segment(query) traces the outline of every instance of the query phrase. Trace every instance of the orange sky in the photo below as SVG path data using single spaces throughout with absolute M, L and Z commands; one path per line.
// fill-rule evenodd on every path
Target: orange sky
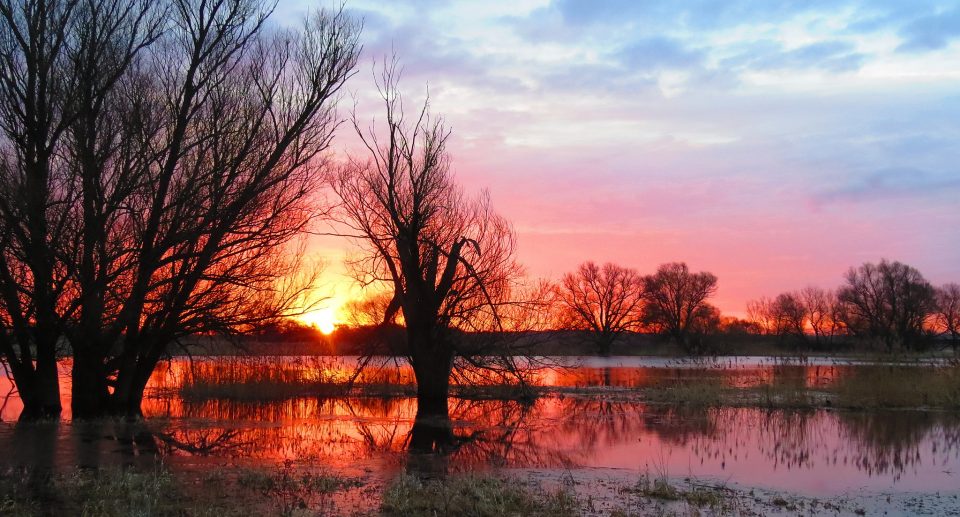
M 371 60 L 395 52 L 405 68 L 401 85 L 411 103 L 421 100 L 428 84 L 433 113 L 443 115 L 453 131 L 451 150 L 454 171 L 468 192 L 489 189 L 495 207 L 516 226 L 520 258 L 533 277 L 557 278 L 585 260 L 611 261 L 649 273 L 665 261 L 685 261 L 695 270 L 708 270 L 720 277 L 716 303 L 726 314 L 743 314 L 748 300 L 812 284 L 835 288 L 847 267 L 888 257 L 917 267 L 934 284 L 960 280 L 960 170 L 960 46 L 955 5 L 931 0 L 903 3 L 860 0 L 827 3 L 727 2 L 699 3 L 612 1 L 602 3 L 536 0 L 425 4 L 356 0 L 347 7 L 364 20 L 364 60 L 349 86 L 363 121 L 376 115 Z M 329 264 L 323 287 L 332 293 L 331 311 L 351 295 L 340 263 L 350 244 L 333 238 L 315 238 L 309 251 Z M 345 125 L 334 143 L 337 153 L 358 152 Z M 294 21 L 308 3 L 284 2 L 277 15 Z

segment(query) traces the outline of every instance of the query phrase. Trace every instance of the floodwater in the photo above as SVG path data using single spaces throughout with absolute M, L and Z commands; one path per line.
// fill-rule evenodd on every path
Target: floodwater
M 954 412 L 904 411 L 775 410 L 755 408 L 706 408 L 650 404 L 637 400 L 600 396 L 608 391 L 642 387 L 664 378 L 679 379 L 711 375 L 732 386 L 752 386 L 787 378 L 812 388 L 829 384 L 859 365 L 828 360 L 789 363 L 750 358 L 689 363 L 639 358 L 616 358 L 579 361 L 538 371 L 531 380 L 543 386 L 594 387 L 593 391 L 548 394 L 528 404 L 511 401 L 450 399 L 450 413 L 458 443 L 439 460 L 445 470 L 532 469 L 616 473 L 624 478 L 644 474 L 692 478 L 825 497 L 848 493 L 960 492 L 960 414 Z M 303 373 L 330 380 L 350 377 L 355 358 L 211 358 L 197 361 L 174 359 L 156 373 L 144 406 L 147 424 L 133 426 L 119 422 L 70 423 L 68 410 L 60 424 L 16 426 L 20 405 L 7 379 L 0 379 L 0 402 L 0 452 L 0 463 L 66 468 L 112 464 L 148 464 L 160 460 L 172 466 L 235 463 L 275 464 L 286 459 L 316 465 L 346 473 L 372 472 L 386 479 L 403 469 L 411 458 L 407 448 L 417 406 L 413 398 L 301 398 L 272 402 L 183 399 L 178 388 L 188 379 L 206 376 L 237 378 L 278 360 Z M 408 369 L 367 373 L 381 382 L 410 382 Z M 69 408 L 69 380 L 63 381 L 64 405 Z

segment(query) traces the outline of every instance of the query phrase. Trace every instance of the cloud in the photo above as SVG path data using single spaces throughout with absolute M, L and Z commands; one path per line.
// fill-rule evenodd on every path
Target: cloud
M 819 193 L 815 200 L 820 203 L 826 203 L 838 201 L 866 202 L 881 201 L 902 197 L 925 197 L 960 190 L 960 176 L 956 173 L 935 173 L 911 167 L 890 167 L 871 172 L 842 186 Z
M 662 36 L 657 36 L 633 41 L 621 49 L 617 54 L 620 61 L 625 65 L 631 68 L 651 71 L 666 69 L 685 69 L 702 65 L 706 56 L 703 51 L 688 48 L 679 40 Z
M 905 52 L 912 52 L 938 50 L 948 46 L 952 40 L 960 35 L 960 8 L 943 11 L 917 18 L 903 26 L 900 32 L 905 41 L 898 47 L 898 51 Z
M 711 29 L 759 23 L 777 23 L 806 13 L 841 8 L 843 3 L 833 0 L 697 0 L 680 3 L 673 0 L 650 0 L 646 1 L 620 0 L 597 2 L 586 2 L 579 0 L 557 0 L 549 7 L 557 10 L 568 25 L 622 24 L 629 23 L 669 30 L 681 27 L 700 29 Z
M 590 256 L 638 266 L 676 259 L 699 263 L 722 274 L 727 310 L 761 289 L 792 288 L 801 271 L 804 282 L 819 280 L 802 269 L 813 260 L 828 283 L 863 256 L 895 256 L 944 275 L 958 269 L 960 250 L 951 234 L 960 222 L 955 200 L 960 196 L 960 104 L 955 20 L 944 0 L 831 0 L 827 2 L 775 0 L 605 1 L 558 1 L 539 9 L 514 0 L 492 0 L 419 9 L 415 4 L 358 0 L 350 5 L 368 9 L 364 61 L 395 49 L 405 68 L 403 87 L 412 103 L 429 82 L 435 113 L 445 116 L 454 130 L 451 151 L 458 177 L 469 192 L 489 187 L 498 209 L 519 227 L 522 257 L 536 274 L 559 273 Z M 361 96 L 374 96 L 368 68 L 354 82 Z M 621 239 L 555 234 L 566 231 L 607 232 Z M 776 257 L 799 257 L 785 269 Z
M 853 44 L 843 40 L 831 40 L 821 41 L 786 50 L 781 43 L 768 40 L 752 43 L 735 56 L 722 61 L 722 67 L 729 67 L 762 71 L 792 69 L 800 70 L 807 69 L 819 69 L 827 72 L 838 73 L 855 71 L 859 69 L 868 57 L 864 53 L 857 52 Z

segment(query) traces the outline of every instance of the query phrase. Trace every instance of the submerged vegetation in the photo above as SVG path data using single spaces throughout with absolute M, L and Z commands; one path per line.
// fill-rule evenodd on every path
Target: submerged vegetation
M 960 361 L 947 366 L 940 367 L 904 366 L 880 366 L 862 367 L 840 381 L 835 391 L 838 406 L 855 409 L 910 408 L 925 407 L 943 409 L 960 409 Z
M 820 407 L 857 410 L 862 409 L 920 409 L 924 408 L 950 410 L 960 409 L 960 365 L 953 364 L 945 366 L 882 365 L 861 365 L 828 382 L 811 382 L 795 376 L 783 375 L 744 386 L 732 386 L 717 375 L 692 376 L 669 380 L 637 390 L 617 394 L 657 403 L 674 405 L 785 408 L 813 408 Z
M 954 361 L 937 365 L 910 363 L 846 365 L 810 369 L 790 362 L 773 365 L 761 372 L 742 372 L 709 366 L 678 368 L 649 368 L 622 386 L 615 382 L 573 377 L 567 385 L 499 383 L 453 385 L 450 395 L 463 400 L 510 400 L 528 402 L 545 395 L 578 396 L 597 396 L 669 405 L 783 408 L 904 409 L 911 408 L 960 409 L 960 363 Z M 409 376 L 393 370 L 363 372 L 356 376 L 347 368 L 314 358 L 283 362 L 272 361 L 266 358 L 225 358 L 194 365 L 178 383 L 179 394 L 186 400 L 204 400 L 217 399 L 252 402 L 282 400 L 307 397 L 330 398 L 337 397 L 406 398 L 416 395 L 415 386 Z M 611 369 L 606 369 L 599 377 L 611 375 Z

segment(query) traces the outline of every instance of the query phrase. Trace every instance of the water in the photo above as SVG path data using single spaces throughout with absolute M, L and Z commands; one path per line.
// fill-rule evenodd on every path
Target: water
M 863 490 L 876 493 L 960 491 L 960 415 L 954 412 L 894 411 L 771 410 L 755 408 L 699 408 L 652 404 L 602 395 L 671 380 L 710 376 L 732 386 L 753 386 L 774 382 L 794 382 L 813 388 L 828 385 L 860 365 L 826 360 L 794 364 L 757 359 L 677 364 L 656 359 L 589 359 L 539 372 L 532 379 L 543 386 L 601 387 L 581 393 L 554 393 L 527 404 L 509 401 L 451 399 L 450 412 L 458 442 L 451 453 L 439 460 L 445 470 L 534 469 L 605 472 L 627 478 L 643 473 L 687 477 L 824 497 Z M 180 397 L 178 387 L 190 377 L 253 375 L 267 363 L 280 361 L 300 373 L 334 380 L 351 376 L 354 358 L 234 358 L 203 360 L 192 365 L 181 358 L 164 365 L 153 378 L 144 409 L 148 421 L 142 426 L 117 422 L 71 423 L 68 410 L 58 425 L 14 425 L 20 406 L 15 394 L 9 394 L 0 413 L 0 452 L 1 463 L 50 466 L 55 469 L 113 464 L 147 465 L 161 460 L 170 465 L 200 467 L 228 463 L 274 464 L 285 459 L 319 465 L 346 473 L 373 472 L 386 479 L 405 467 L 410 457 L 407 448 L 417 406 L 413 398 L 300 398 L 276 402 L 194 401 Z M 369 380 L 409 383 L 410 372 L 405 369 L 369 374 Z M 63 379 L 64 403 L 69 408 L 69 382 Z M 0 394 L 10 391 L 9 381 L 0 379 Z

